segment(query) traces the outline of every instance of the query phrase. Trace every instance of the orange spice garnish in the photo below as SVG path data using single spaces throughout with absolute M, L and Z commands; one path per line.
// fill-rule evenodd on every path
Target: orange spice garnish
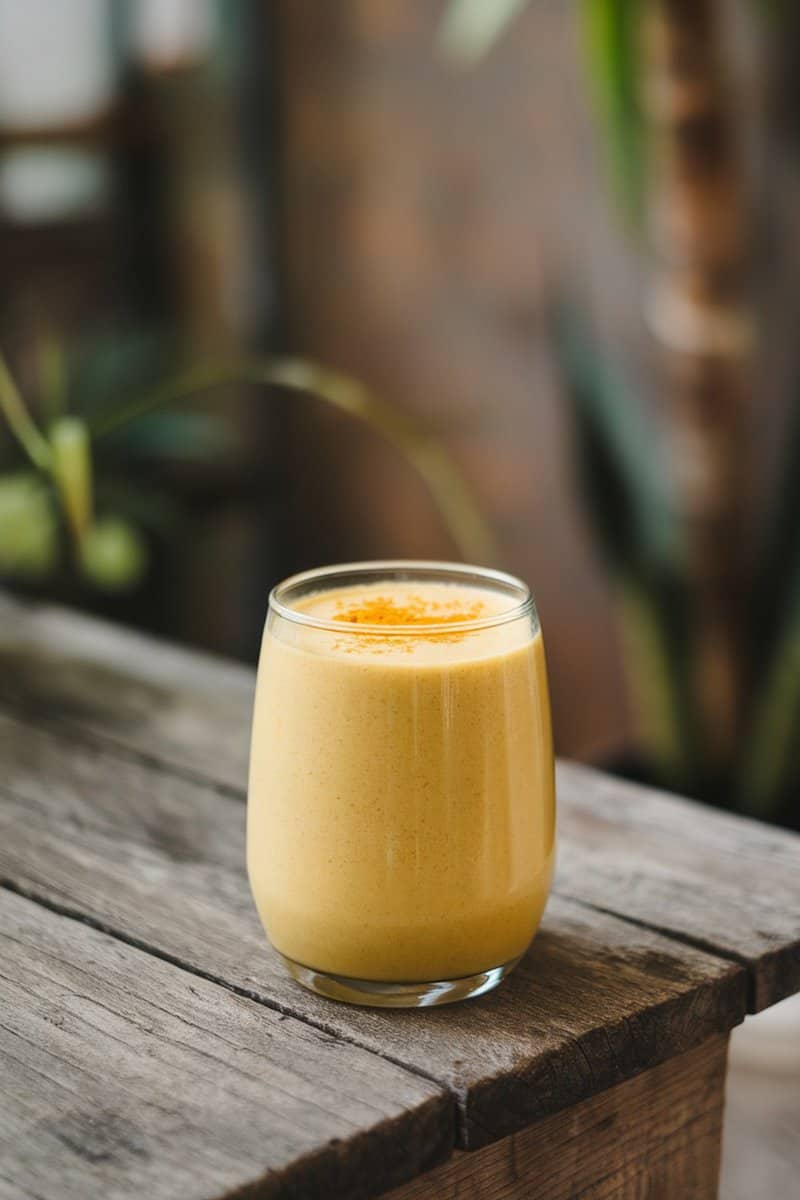
M 412 627 L 423 630 L 425 626 L 445 624 L 457 624 L 476 620 L 486 615 L 486 605 L 481 600 L 466 604 L 458 600 L 439 602 L 411 594 L 402 605 L 389 597 L 378 595 L 369 597 L 348 605 L 343 601 L 338 601 L 338 610 L 333 617 L 334 621 L 356 626 L 375 626 Z M 464 636 L 454 630 L 452 634 L 442 632 L 427 634 L 421 631 L 418 636 L 427 640 L 455 641 Z M 383 638 L 377 635 L 367 635 L 370 645 L 396 644 L 390 636 Z
M 347 606 L 340 600 L 340 610 L 335 613 L 334 620 L 357 625 L 421 626 L 466 622 L 478 619 L 485 614 L 486 606 L 481 600 L 465 605 L 458 601 L 438 602 L 411 595 L 402 606 L 390 598 L 378 595 Z

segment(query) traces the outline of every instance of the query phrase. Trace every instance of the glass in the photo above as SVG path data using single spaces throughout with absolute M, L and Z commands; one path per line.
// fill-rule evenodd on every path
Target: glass
M 253 895 L 267 935 L 295 980 L 330 998 L 381 1006 L 427 1006 L 478 995 L 495 986 L 518 962 L 539 926 L 551 883 L 555 843 L 554 764 L 545 659 L 539 623 L 529 589 L 513 576 L 473 567 L 425 562 L 378 562 L 325 568 L 296 576 L 275 587 L 270 600 L 260 659 L 253 725 L 248 807 L 248 869 Z

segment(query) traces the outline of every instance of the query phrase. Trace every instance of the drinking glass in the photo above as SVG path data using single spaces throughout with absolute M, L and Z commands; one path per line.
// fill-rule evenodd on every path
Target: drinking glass
M 360 1004 L 397 1007 L 427 1006 L 479 995 L 497 985 L 519 961 L 539 925 L 550 888 L 554 858 L 554 767 L 549 699 L 541 631 L 530 590 L 518 579 L 497 571 L 453 564 L 397 561 L 343 565 L 306 572 L 277 585 L 270 596 L 259 666 L 253 724 L 248 806 L 247 858 L 251 889 L 266 933 L 296 981 L 325 996 Z

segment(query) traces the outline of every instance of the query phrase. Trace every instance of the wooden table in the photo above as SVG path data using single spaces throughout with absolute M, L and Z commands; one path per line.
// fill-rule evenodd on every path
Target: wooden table
M 337 1005 L 292 984 L 266 944 L 249 896 L 244 867 L 244 799 L 253 673 L 63 611 L 0 599 L 0 1195 L 3 1200 L 114 1200 L 118 1198 L 317 1197 L 336 1200 L 389 1194 L 393 1200 L 559 1200 L 570 1197 L 688 1200 L 716 1196 L 728 1032 L 745 1017 L 800 988 L 800 838 L 565 764 L 559 766 L 560 869 L 542 931 L 520 967 L 497 991 L 477 1001 L 436 1010 L 387 1012 Z

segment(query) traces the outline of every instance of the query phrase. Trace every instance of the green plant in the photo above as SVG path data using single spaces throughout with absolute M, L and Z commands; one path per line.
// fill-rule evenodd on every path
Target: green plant
M 693 737 L 692 700 L 687 670 L 688 647 L 685 545 L 656 429 L 619 370 L 601 354 L 578 312 L 563 305 L 554 314 L 553 337 L 571 406 L 574 459 L 583 505 L 597 544 L 608 567 L 620 613 L 623 648 L 643 741 L 662 779 L 674 785 L 696 786 L 697 752 Z
M 84 363 L 77 373 L 80 401 L 70 411 L 65 360 L 54 343 L 46 343 L 40 355 L 41 410 L 50 418 L 44 429 L 37 424 L 5 362 L 0 355 L 0 411 L 31 466 L 0 477 L 0 575 L 42 580 L 54 572 L 68 555 L 73 570 L 88 584 L 109 591 L 133 588 L 148 570 L 148 543 L 141 526 L 163 517 L 164 505 L 139 493 L 123 494 L 96 469 L 111 448 L 188 456 L 213 454 L 227 434 L 224 424 L 204 414 L 174 412 L 177 404 L 229 385 L 248 384 L 313 396 L 374 430 L 400 452 L 424 480 L 458 549 L 470 560 L 481 561 L 492 557 L 492 536 L 461 474 L 439 443 L 403 414 L 373 396 L 363 385 L 341 373 L 298 359 L 239 359 L 196 366 L 121 399 L 115 386 L 114 351 L 96 354 L 91 372 Z M 124 377 L 141 384 L 140 353 L 126 343 L 115 357 Z M 124 513 L 97 501 L 108 496 Z
M 742 636 L 750 666 L 740 740 L 721 771 L 711 771 L 705 759 L 691 678 L 690 605 L 691 582 L 685 559 L 685 541 L 666 467 L 658 452 L 658 429 L 642 415 L 647 411 L 574 311 L 561 309 L 557 315 L 555 343 L 572 408 L 578 480 L 587 517 L 610 572 L 619 605 L 627 669 L 640 718 L 643 743 L 662 781 L 761 818 L 798 823 L 794 792 L 800 772 L 795 750 L 800 732 L 800 442 L 800 418 L 787 442 L 783 469 L 753 576 L 752 595 Z
M 633 225 L 638 226 L 642 214 L 646 181 L 646 141 L 640 97 L 640 65 L 638 51 L 642 12 L 645 0 L 579 0 L 577 10 L 588 85 L 594 101 L 596 117 L 606 143 L 606 158 L 612 191 L 621 211 Z M 521 12 L 538 0 L 451 0 L 445 7 L 438 32 L 438 44 L 445 59 L 461 68 L 473 66 L 489 53 Z
M 747 383 L 753 376 L 754 311 L 743 282 L 751 246 L 744 159 L 738 152 L 740 109 L 732 100 L 720 6 L 700 0 L 581 0 L 577 7 L 585 53 L 587 84 L 603 134 L 613 193 L 628 228 L 639 235 L 645 208 L 659 233 L 653 289 L 649 299 L 650 329 L 664 362 L 680 377 L 657 426 L 649 407 L 596 343 L 574 306 L 558 308 L 553 339 L 570 404 L 577 475 L 587 518 L 613 583 L 630 687 L 640 725 L 640 743 L 655 778 L 709 800 L 768 818 L 800 823 L 794 791 L 800 774 L 794 750 L 800 730 L 800 420 L 786 446 L 782 477 L 755 570 L 744 561 L 741 487 L 748 474 Z M 525 4 L 504 0 L 450 0 L 441 28 L 440 45 L 451 62 L 471 65 L 489 51 Z M 788 5 L 763 1 L 752 6 L 754 20 L 772 20 L 777 29 L 787 20 Z M 724 234 L 717 237 L 707 213 L 725 211 Z

